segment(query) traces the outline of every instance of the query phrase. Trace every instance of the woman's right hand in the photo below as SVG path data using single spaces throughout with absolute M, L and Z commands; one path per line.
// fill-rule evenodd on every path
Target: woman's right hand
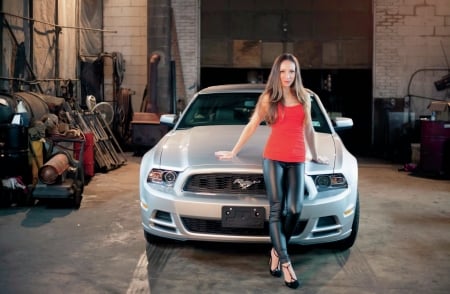
M 216 157 L 221 160 L 230 159 L 231 159 L 235 156 L 232 151 L 216 151 L 215 154 Z

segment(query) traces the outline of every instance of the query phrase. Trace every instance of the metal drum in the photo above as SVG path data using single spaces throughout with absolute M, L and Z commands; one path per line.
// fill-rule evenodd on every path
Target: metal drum
M 14 177 L 18 177 L 18 176 L 22 177 L 24 183 L 29 183 L 31 177 L 31 173 L 28 154 L 28 150 L 0 150 L 0 178 Z
M 32 92 L 17 92 L 13 94 L 16 101 L 21 100 L 25 102 L 25 106 L 28 112 L 31 116 L 31 122 L 36 120 L 40 120 L 43 116 L 49 114 L 49 108 L 46 102 L 43 97 L 43 95 Z
M 28 149 L 28 130 L 25 126 L 13 124 L 0 124 L 0 150 L 10 150 L 15 151 L 20 150 L 24 150 Z
M 60 153 L 55 155 L 46 162 L 39 170 L 39 178 L 43 183 L 48 184 L 53 184 L 57 182 L 58 177 L 64 173 L 69 167 L 69 160 L 66 154 Z
M 421 136 L 420 159 L 420 164 L 421 170 L 439 175 L 450 175 L 450 122 L 438 121 L 421 121 Z
M 0 95 L 0 122 L 1 124 L 6 123 L 10 123 L 13 117 L 14 113 L 14 105 L 13 100 L 12 98 L 8 96 Z

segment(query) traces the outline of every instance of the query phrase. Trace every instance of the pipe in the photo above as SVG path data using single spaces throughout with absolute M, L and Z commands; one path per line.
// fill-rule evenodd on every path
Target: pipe
M 1 14 L 22 19 L 47 25 L 55 27 L 70 29 L 81 30 L 91 31 L 98 32 L 117 33 L 119 32 L 116 30 L 108 30 L 102 29 L 88 28 L 73 26 L 65 26 L 47 22 L 31 18 L 13 14 L 1 11 L 0 12 Z
M 149 59 L 148 78 L 147 101 L 144 110 L 144 112 L 154 113 L 158 113 L 157 97 L 157 92 L 158 70 L 158 64 L 161 58 L 159 54 L 153 53 Z

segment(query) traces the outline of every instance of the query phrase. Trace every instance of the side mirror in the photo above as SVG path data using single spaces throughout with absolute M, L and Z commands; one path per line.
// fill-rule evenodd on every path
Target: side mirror
M 336 117 L 331 121 L 333 122 L 333 126 L 336 132 L 338 132 L 344 130 L 351 129 L 353 126 L 353 121 L 351 118 L 343 117 Z
M 174 127 L 178 117 L 176 114 L 162 114 L 160 118 L 160 124 L 168 126 L 169 128 L 173 128 Z

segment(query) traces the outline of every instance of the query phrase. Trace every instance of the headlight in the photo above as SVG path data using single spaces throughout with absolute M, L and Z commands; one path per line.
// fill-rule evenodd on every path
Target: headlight
M 177 178 L 178 174 L 177 172 L 169 170 L 156 169 L 152 169 L 149 173 L 147 177 L 147 183 L 151 183 L 160 184 L 168 186 L 173 186 Z
M 342 174 L 330 174 L 326 175 L 318 175 L 314 176 L 314 182 L 319 192 L 320 191 L 326 190 L 328 189 L 332 189 L 347 188 L 348 186 L 347 182 L 345 178 Z

